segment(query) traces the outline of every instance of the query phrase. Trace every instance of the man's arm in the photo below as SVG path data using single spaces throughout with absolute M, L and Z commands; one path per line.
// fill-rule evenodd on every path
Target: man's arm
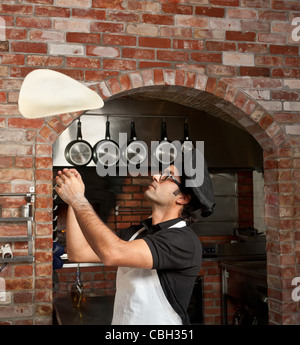
M 68 259 L 71 261 L 80 262 L 100 262 L 100 258 L 94 252 L 86 240 L 81 230 L 76 218 L 73 208 L 70 206 L 68 206 L 66 228 L 66 239 Z
M 56 191 L 63 200 L 72 207 L 79 226 L 86 241 L 94 252 L 105 265 L 112 266 L 123 266 L 145 268 L 152 268 L 153 262 L 151 251 L 145 241 L 141 239 L 127 242 L 118 238 L 102 221 L 95 212 L 93 208 L 84 196 L 84 190 L 80 181 L 73 173 L 66 169 L 62 174 L 56 178 L 57 186 Z

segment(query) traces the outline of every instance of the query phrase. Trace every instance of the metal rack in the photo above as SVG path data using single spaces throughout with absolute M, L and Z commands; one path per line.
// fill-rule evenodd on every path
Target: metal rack
M 28 242 L 28 256 L 19 256 L 11 258 L 4 258 L 0 257 L 0 263 L 28 262 L 34 262 L 33 249 L 33 240 L 32 227 L 33 217 L 30 213 L 28 217 L 0 217 L 0 223 L 14 223 L 27 222 L 27 236 L 4 236 L 0 237 L 0 242 Z M 16 197 L 26 197 L 26 203 L 30 209 L 29 205 L 35 201 L 35 196 L 34 189 L 32 186 L 29 193 L 0 193 L 0 197 L 7 197 L 11 196 Z

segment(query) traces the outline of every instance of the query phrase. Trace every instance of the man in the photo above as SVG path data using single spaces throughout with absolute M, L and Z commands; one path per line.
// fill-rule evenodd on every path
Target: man
M 151 183 L 145 192 L 145 196 L 149 200 L 152 207 L 152 217 L 143 222 L 141 226 L 122 231 L 119 238 L 101 221 L 84 195 L 84 184 L 80 175 L 75 169 L 65 169 L 56 176 L 56 190 L 60 197 L 69 205 L 67 217 L 67 250 L 69 260 L 79 262 L 97 262 L 101 261 L 107 266 L 118 266 L 116 286 L 116 292 L 112 324 L 189 324 L 189 319 L 187 313 L 187 309 L 196 277 L 200 269 L 202 253 L 201 243 L 193 231 L 182 218 L 183 211 L 189 204 L 194 196 L 188 193 L 181 182 L 181 178 L 175 166 L 171 165 L 161 174 L 154 175 Z

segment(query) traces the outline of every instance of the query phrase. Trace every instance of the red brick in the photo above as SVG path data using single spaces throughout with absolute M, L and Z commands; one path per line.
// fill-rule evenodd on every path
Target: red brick
M 47 44 L 43 43 L 27 42 L 12 42 L 11 45 L 12 52 L 19 52 L 32 53 L 47 54 Z
M 38 210 L 36 210 L 35 213 L 35 221 L 38 222 L 42 223 L 45 222 L 51 222 L 53 219 L 52 215 L 52 211 L 48 211 L 42 210 L 44 211 Z M 38 247 L 39 249 L 41 248 L 39 247 Z M 38 240 L 37 238 L 36 241 Z
M 141 69 L 148 68 L 152 68 L 167 67 L 171 67 L 172 64 L 170 63 L 164 62 L 148 61 L 139 61 L 139 68 Z
M 27 38 L 27 31 L 24 29 L 13 29 L 7 28 L 6 31 L 6 38 L 9 40 L 22 40 Z
M 187 61 L 189 56 L 189 52 L 185 51 L 169 51 L 171 50 L 166 51 L 162 50 L 158 50 L 157 53 L 157 58 L 158 60 L 173 61 Z
M 239 7 L 239 0 L 210 0 L 210 4 L 212 5 L 227 6 L 232 6 Z
M 101 22 L 91 22 L 90 27 L 90 31 L 93 32 L 104 32 L 115 33 L 119 33 L 124 31 L 124 24 L 115 23 Z
M 121 75 L 119 78 L 120 84 L 123 91 L 130 90 L 131 88 L 131 82 L 129 76 L 125 74 L 126 75 Z
M 64 59 L 63 57 L 51 56 L 32 55 L 28 55 L 27 58 L 27 65 L 30 66 L 43 66 L 56 67 L 60 67 L 63 65 Z
M 131 60 L 125 60 L 119 59 L 121 60 L 111 59 L 104 59 L 103 62 L 103 69 L 114 70 L 135 70 L 136 68 L 136 62 Z
M 15 277 L 28 277 L 33 275 L 33 267 L 30 265 L 26 265 L 18 266 L 20 265 L 16 266 L 15 267 Z
M 47 181 L 52 180 L 52 171 L 48 170 L 42 170 L 36 169 L 35 174 L 36 180 L 39 181 Z M 45 192 L 46 190 L 41 187 L 43 186 L 40 186 L 40 191 L 42 188 Z M 46 193 L 41 193 L 44 194 L 48 194 Z
M 285 46 L 279 45 L 270 45 L 270 53 L 272 54 L 289 55 L 293 55 L 298 56 L 299 54 L 299 47 L 297 46 L 291 46 L 283 45 Z
M 52 154 L 52 147 L 51 145 L 43 144 L 36 144 L 36 155 L 44 155 L 51 156 Z
M 295 101 L 299 100 L 300 96 L 297 92 L 281 91 L 272 91 L 271 94 L 271 99 L 277 100 L 276 99 L 291 101 Z
M 286 57 L 285 60 L 285 65 L 291 67 L 296 67 L 300 68 L 300 58 L 290 57 Z
M 16 118 L 9 118 L 8 121 L 8 127 L 15 128 L 33 128 L 37 129 L 41 128 L 44 123 L 44 119 L 34 119 Z
M 236 45 L 235 43 L 227 42 L 223 42 L 207 41 L 206 44 L 206 49 L 210 51 L 235 51 L 236 49 Z
M 22 17 L 17 17 L 16 20 L 16 25 L 19 27 L 35 28 L 44 29 L 51 29 L 52 27 L 52 23 L 51 19 L 42 18 Z
M 210 7 L 199 7 L 199 6 L 195 8 L 195 14 L 198 15 L 212 17 L 216 17 L 223 18 L 225 13 L 225 9 L 224 8 Z
M 251 8 L 268 8 L 270 7 L 269 0 L 242 0 L 244 6 Z
M 108 82 L 106 82 L 109 87 L 112 94 L 116 94 L 121 92 L 121 90 L 122 92 L 121 87 L 119 83 L 119 80 L 116 78 L 111 78 L 106 81 Z
M 279 77 L 296 78 L 300 78 L 300 70 L 298 69 L 290 69 L 286 68 L 286 69 L 279 68 L 277 69 L 273 69 L 272 74 L 273 77 Z
M 267 10 L 268 11 L 263 11 L 259 13 L 259 20 L 266 21 L 287 21 L 287 12 L 283 12 Z
M 122 12 L 110 12 L 108 15 L 107 19 L 110 21 L 128 22 L 132 23 L 133 22 L 139 22 L 139 14 L 137 13 L 121 11 Z
M 198 62 L 214 62 L 221 63 L 222 61 L 222 54 L 203 53 L 191 53 L 191 59 Z
M 84 43 L 89 44 L 87 43 L 94 44 L 99 44 L 100 42 L 101 37 L 100 34 L 94 33 L 82 33 L 72 32 L 68 32 L 66 35 L 66 42 Z
M 105 8 L 118 9 L 123 10 L 123 0 L 92 0 L 92 7 L 95 8 Z
M 171 48 L 171 40 L 166 38 L 152 37 L 139 37 L 139 46 L 144 47 L 163 48 Z
M 126 48 L 123 48 L 122 51 L 122 57 L 127 58 L 138 59 L 145 60 L 143 59 L 151 60 L 155 59 L 155 52 L 154 50 L 146 49 L 127 48 Z
M 12 157 L 0 157 L 0 168 L 9 168 L 13 166 L 13 161 Z
M 174 18 L 175 17 L 166 15 L 150 14 L 143 14 L 142 19 L 144 23 L 154 24 L 159 25 L 174 25 Z
M 106 11 L 102 10 L 90 9 L 77 8 L 73 8 L 72 11 L 72 18 L 84 19 L 97 20 L 105 20 L 106 18 Z
M 67 57 L 66 60 L 66 66 L 72 68 L 76 68 L 95 69 L 99 69 L 100 67 L 100 60 L 98 59 L 94 59 L 74 57 Z
M 283 64 L 283 59 L 282 57 L 263 55 L 258 55 L 256 56 L 255 57 L 255 65 L 260 66 L 260 65 L 271 66 L 282 66 Z
M 36 168 L 39 169 L 51 169 L 52 167 L 52 157 L 36 157 Z
M 9 50 L 9 42 L 7 41 L 1 41 L 0 44 L 0 52 L 8 52 Z
M 254 32 L 248 32 L 230 31 L 226 31 L 226 38 L 227 40 L 238 41 L 255 41 L 256 39 L 256 33 Z
M 154 83 L 155 85 L 160 84 L 164 84 L 164 78 L 163 71 L 161 70 L 156 69 L 155 71 L 154 69 Z M 145 182 L 146 184 L 146 181 Z M 148 184 L 148 181 L 147 182 Z
M 213 65 L 209 64 L 207 67 L 207 71 L 209 75 L 224 76 L 232 76 L 236 75 L 236 67 L 232 66 L 217 65 Z
M 185 5 L 172 3 L 163 3 L 162 6 L 162 12 L 168 13 L 179 14 L 193 14 L 193 7 L 189 5 Z
M 249 67 L 241 66 L 240 69 L 240 75 L 243 76 L 258 76 L 269 77 L 270 75 L 270 70 L 269 68 L 257 67 Z
M 210 93 L 214 93 L 215 87 L 216 87 L 216 83 L 217 83 L 215 78 L 208 77 L 210 78 L 207 79 L 206 90 L 206 91 Z
M 281 10 L 285 10 L 300 11 L 300 3 L 297 1 L 278 0 L 272 0 L 272 2 L 271 7 L 274 9 Z
M 1 6 L 0 4 L 1 13 L 10 14 L 24 15 L 28 15 L 32 14 L 33 10 L 33 6 L 29 5 L 23 5 L 17 4 L 19 5 L 2 4 Z
M 238 51 L 241 52 L 246 52 L 251 53 L 249 52 L 260 53 L 267 53 L 268 51 L 268 47 L 266 44 L 262 44 L 244 43 L 238 43 Z
M 32 168 L 33 166 L 33 161 L 32 157 L 16 157 L 16 161 L 15 162 L 16 168 Z
M 204 46 L 204 45 L 203 41 L 199 40 L 180 39 L 174 39 L 173 44 L 173 48 L 176 49 L 195 50 L 203 50 Z
M 119 35 L 103 34 L 102 39 L 103 44 L 114 45 L 121 45 L 126 47 L 131 46 L 136 46 L 136 37 L 134 36 Z
M 110 71 L 94 70 L 90 70 L 92 71 L 87 70 L 86 72 L 85 70 L 85 80 L 88 81 L 101 81 L 111 76 L 114 76 L 118 74 L 118 72 L 116 71 Z
M 50 6 L 36 6 L 35 9 L 35 14 L 36 16 L 55 17 L 70 17 L 70 10 L 69 8 Z

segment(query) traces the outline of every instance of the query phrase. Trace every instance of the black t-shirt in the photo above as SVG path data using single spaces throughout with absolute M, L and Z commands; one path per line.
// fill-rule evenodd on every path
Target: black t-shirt
M 182 220 L 178 218 L 154 225 L 152 225 L 152 218 L 147 218 L 141 225 L 122 230 L 120 233 L 120 238 L 127 241 L 131 238 L 134 233 L 143 227 L 145 227 L 144 231 L 135 238 L 138 239 L 144 239 L 148 245 L 152 254 L 153 260 L 153 269 L 157 269 L 158 275 L 164 292 L 170 304 L 182 319 L 183 324 L 189 324 L 189 319 L 187 311 L 195 281 L 201 267 L 202 257 L 202 248 L 201 243 L 197 236 L 192 229 L 187 226 L 180 228 L 168 228 Z

